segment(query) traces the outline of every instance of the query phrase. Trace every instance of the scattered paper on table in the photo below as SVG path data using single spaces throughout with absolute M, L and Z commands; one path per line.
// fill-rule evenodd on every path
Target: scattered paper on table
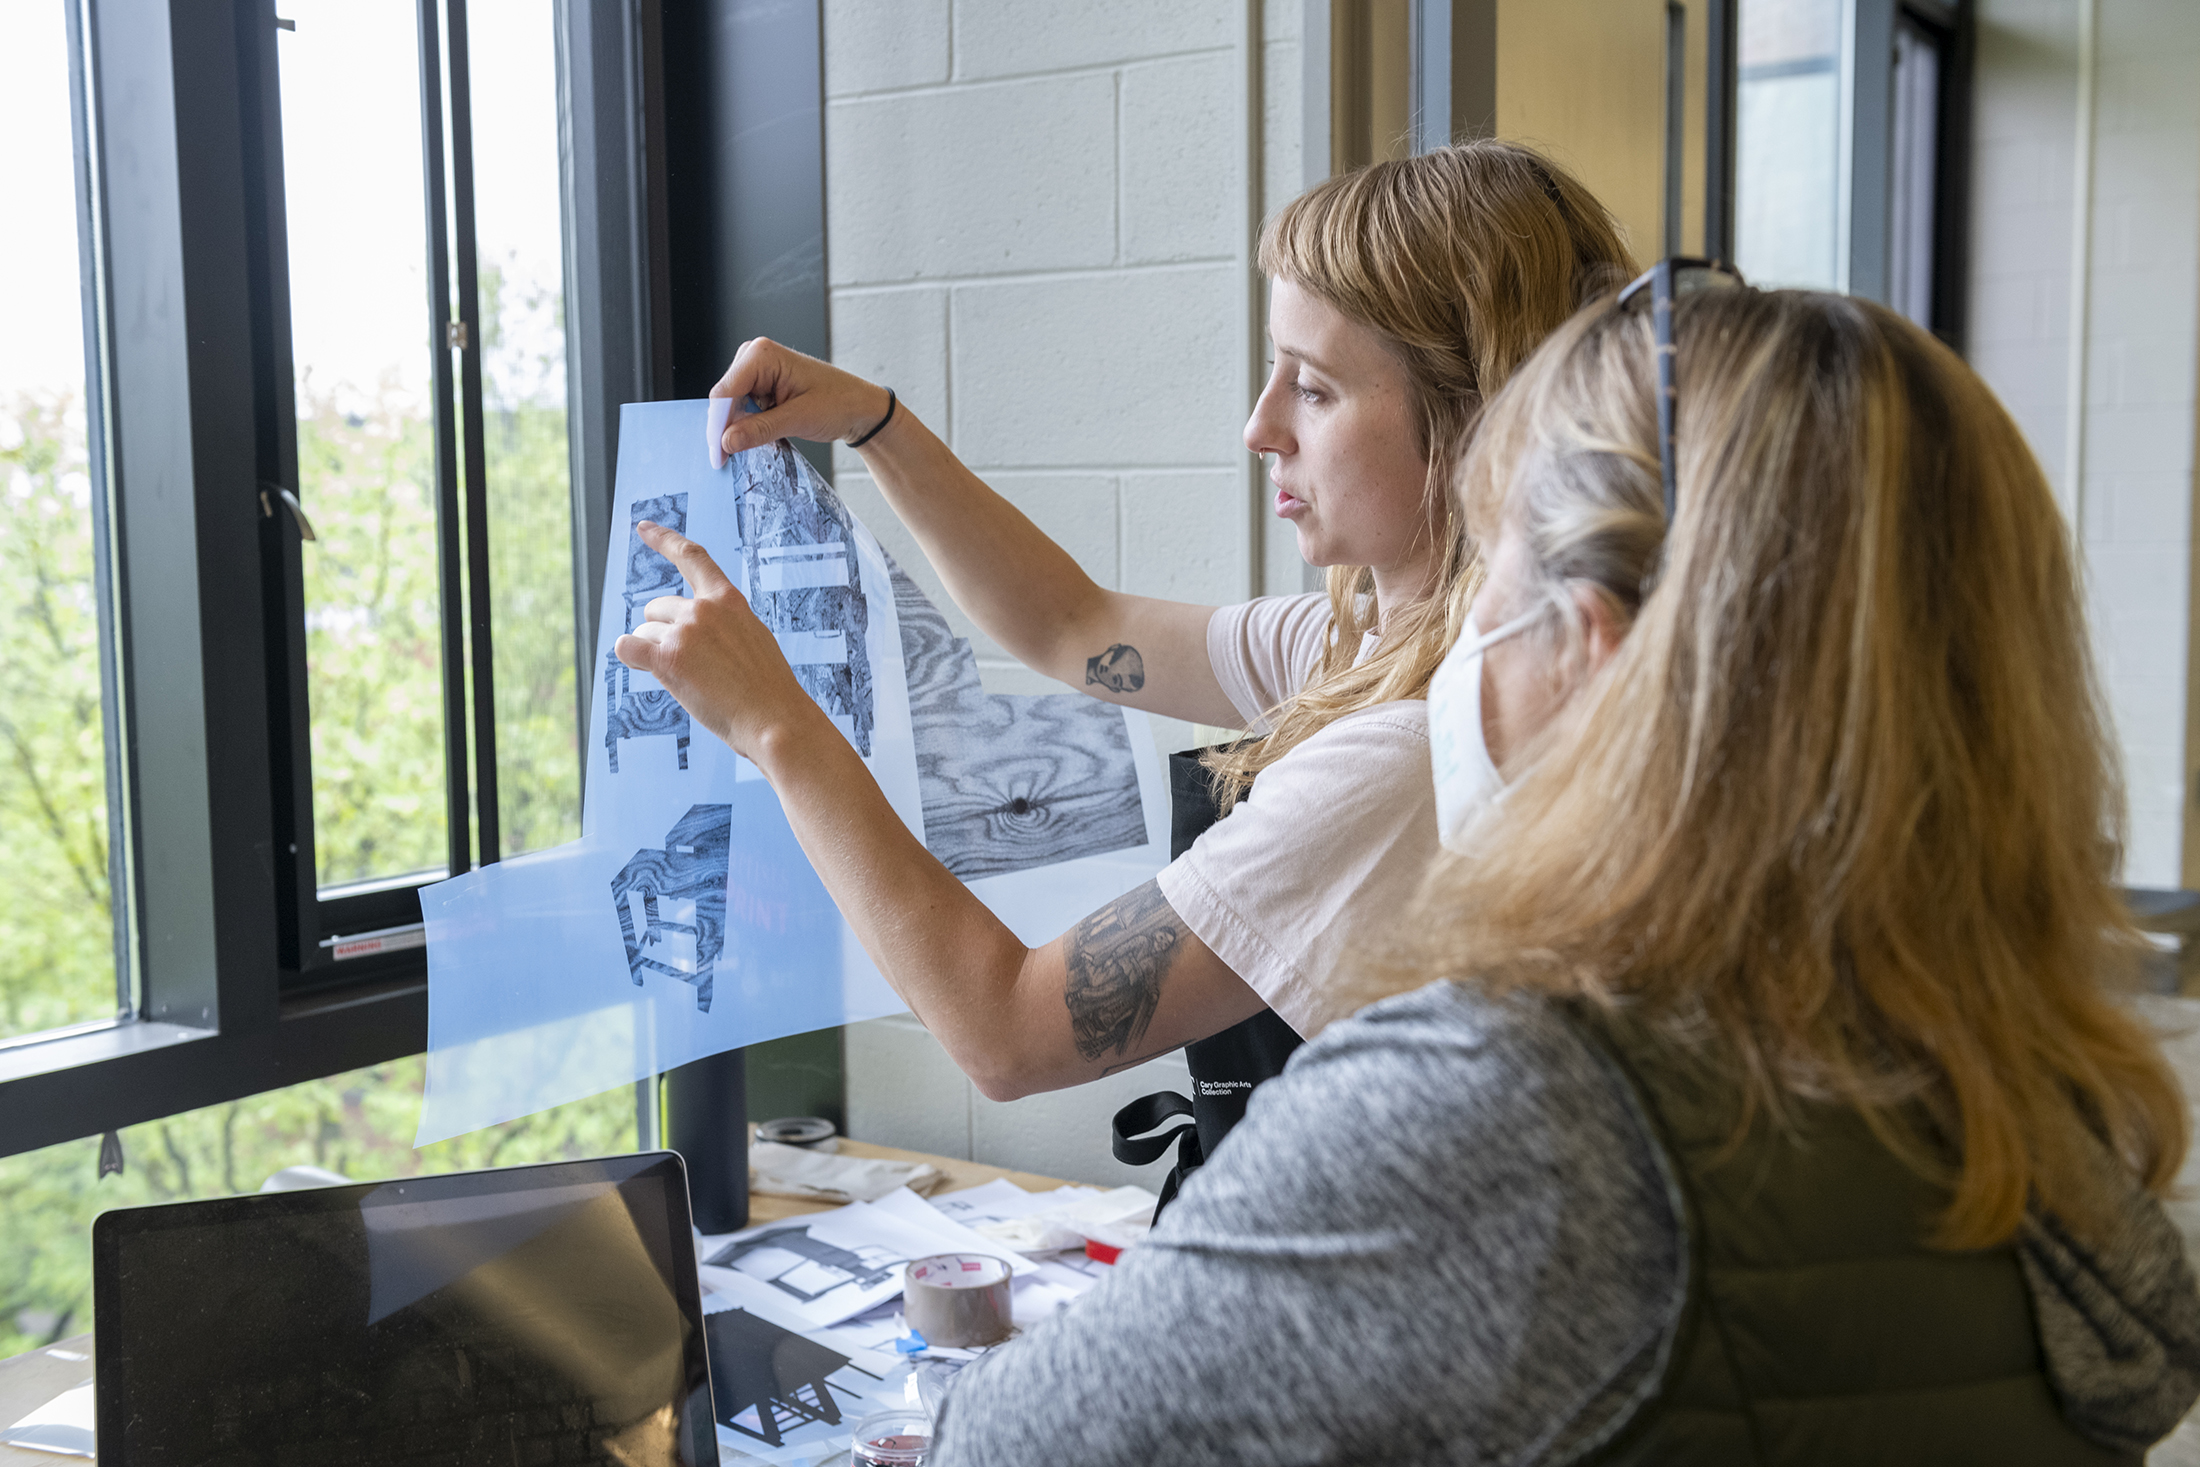
M 930 1190 L 944 1183 L 944 1174 L 928 1163 L 841 1155 L 767 1141 L 751 1141 L 749 1148 L 750 1192 L 832 1202 L 875 1201 L 900 1189 Z
M 940 1240 L 941 1247 L 934 1251 L 975 1253 L 1001 1256 L 1019 1276 L 1030 1272 L 1029 1262 L 916 1194 L 905 1187 L 877 1199 L 873 1206 Z
M 1086 1235 L 1046 1219 L 1045 1213 L 1102 1197 L 1102 1190 L 1072 1185 L 1041 1193 L 1028 1192 L 1001 1178 L 982 1186 L 933 1199 L 940 1213 L 965 1224 L 996 1248 L 1006 1248 L 1027 1256 L 1083 1247 Z
M 0 1444 L 62 1455 L 88 1458 L 94 1456 L 96 1420 L 94 1383 L 88 1382 L 62 1393 L 0 1432 Z
M 679 570 L 639 538 L 644 519 L 678 530 L 707 549 L 778 640 L 798 680 L 855 749 L 902 821 L 1025 942 L 1036 946 L 1155 874 L 1167 859 L 1167 788 L 1144 717 L 1076 694 L 1008 697 L 983 690 L 974 652 L 803 458 L 782 441 L 714 464 L 709 403 L 629 404 L 622 410 L 613 523 L 603 574 L 580 841 L 496 864 L 422 889 L 429 972 L 429 1069 L 417 1144 L 425 1144 L 604 1091 L 734 1047 L 903 1011 L 831 903 L 759 771 L 704 729 L 651 677 L 620 664 L 613 647 L 658 597 L 692 594 Z
M 871 1203 L 854 1203 L 842 1208 L 783 1220 L 704 1242 L 703 1285 L 745 1307 L 753 1300 L 788 1313 L 812 1328 L 835 1324 L 900 1295 L 906 1262 L 961 1247 L 961 1233 L 943 1234 Z M 1019 1274 L 1033 1271 L 1031 1261 L 1010 1256 L 1008 1260 Z
M 818 1331 L 804 1329 L 788 1318 L 734 1306 L 722 1296 L 705 1296 L 704 1307 L 721 1460 L 728 1463 L 824 1464 L 845 1462 L 855 1424 L 872 1411 L 906 1404 L 911 1367 L 890 1352 L 880 1353 Z

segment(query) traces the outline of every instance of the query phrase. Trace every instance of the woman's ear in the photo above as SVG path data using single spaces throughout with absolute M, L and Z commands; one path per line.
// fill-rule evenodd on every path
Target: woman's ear
M 1584 674 L 1593 675 L 1603 667 L 1617 651 L 1629 628 L 1630 620 L 1614 598 L 1603 587 L 1577 581 L 1571 590 L 1584 635 Z

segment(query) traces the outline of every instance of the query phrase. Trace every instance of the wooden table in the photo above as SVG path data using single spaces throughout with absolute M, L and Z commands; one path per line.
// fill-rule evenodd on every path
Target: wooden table
M 93 1377 L 92 1336 L 88 1333 L 0 1362 L 0 1429 L 57 1395 Z M 950 1158 L 844 1139 L 839 1143 L 842 1154 L 931 1163 L 949 1178 L 940 1191 L 955 1191 L 1003 1178 L 1032 1191 L 1050 1190 L 1065 1184 L 1056 1179 Z M 751 1194 L 750 1225 L 831 1209 L 838 1204 Z M 0 1467 L 62 1467 L 87 1460 L 0 1446 Z M 74 1362 L 63 1357 L 72 1353 L 86 1358 Z
M 994 1166 L 841 1138 L 839 1154 L 894 1160 L 928 1162 L 947 1176 L 947 1180 L 936 1192 L 958 1191 L 1002 1178 L 1031 1191 L 1048 1191 L 1068 1184 L 1061 1180 Z M 751 1193 L 749 1222 L 751 1226 L 797 1215 L 824 1211 L 843 1204 L 810 1201 Z

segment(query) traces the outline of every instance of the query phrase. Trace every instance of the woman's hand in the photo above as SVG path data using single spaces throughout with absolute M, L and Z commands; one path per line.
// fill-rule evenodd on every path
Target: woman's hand
M 762 337 L 746 341 L 709 395 L 713 398 L 752 399 L 762 411 L 732 417 L 722 437 L 722 449 L 729 455 L 788 437 L 817 441 L 840 441 L 862 436 L 885 416 L 888 404 L 887 389 Z
M 769 774 L 768 754 L 790 734 L 812 737 L 838 733 L 794 675 L 773 633 L 757 618 L 743 595 L 702 547 L 678 533 L 645 520 L 636 527 L 641 539 L 678 568 L 695 595 L 657 597 L 645 607 L 645 622 L 616 641 L 614 652 L 626 666 L 651 674 L 705 727 Z

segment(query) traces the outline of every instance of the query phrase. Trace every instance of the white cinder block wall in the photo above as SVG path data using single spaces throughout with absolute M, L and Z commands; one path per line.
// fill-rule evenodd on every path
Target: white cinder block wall
M 1266 493 L 1239 436 L 1254 387 L 1260 329 L 1250 256 L 1262 189 L 1278 204 L 1299 186 L 1299 1 L 1133 0 L 1102 6 L 1055 0 L 826 0 L 828 239 L 833 355 L 842 366 L 887 384 L 973 468 L 1110 587 L 1216 604 L 1300 586 L 1297 556 L 1262 523 Z M 1180 1055 L 1081 1089 L 1000 1105 L 979 1097 L 917 1021 L 906 1017 L 850 1027 L 847 1038 L 848 1129 L 858 1137 L 1090 1181 L 1159 1181 L 1164 1165 L 1132 1171 L 1108 1155 L 1107 1118 L 1130 1097 L 1187 1084 Z M 1004 693 L 1060 690 L 1012 660 L 961 616 L 850 453 L 841 449 L 835 474 L 842 493 L 976 648 L 987 687 Z M 1163 753 L 1194 741 L 1190 726 L 1156 721 Z
M 2200 6 L 2185 0 L 2096 0 L 2089 46 L 2078 0 L 1980 0 L 1974 188 L 1970 359 L 2013 412 L 2082 533 L 2094 639 L 2126 764 L 2133 829 L 2124 878 L 2133 885 L 2186 885 L 2189 630 L 2192 616 L 2195 360 L 2200 331 Z M 2090 109 L 2081 81 L 2090 54 Z

